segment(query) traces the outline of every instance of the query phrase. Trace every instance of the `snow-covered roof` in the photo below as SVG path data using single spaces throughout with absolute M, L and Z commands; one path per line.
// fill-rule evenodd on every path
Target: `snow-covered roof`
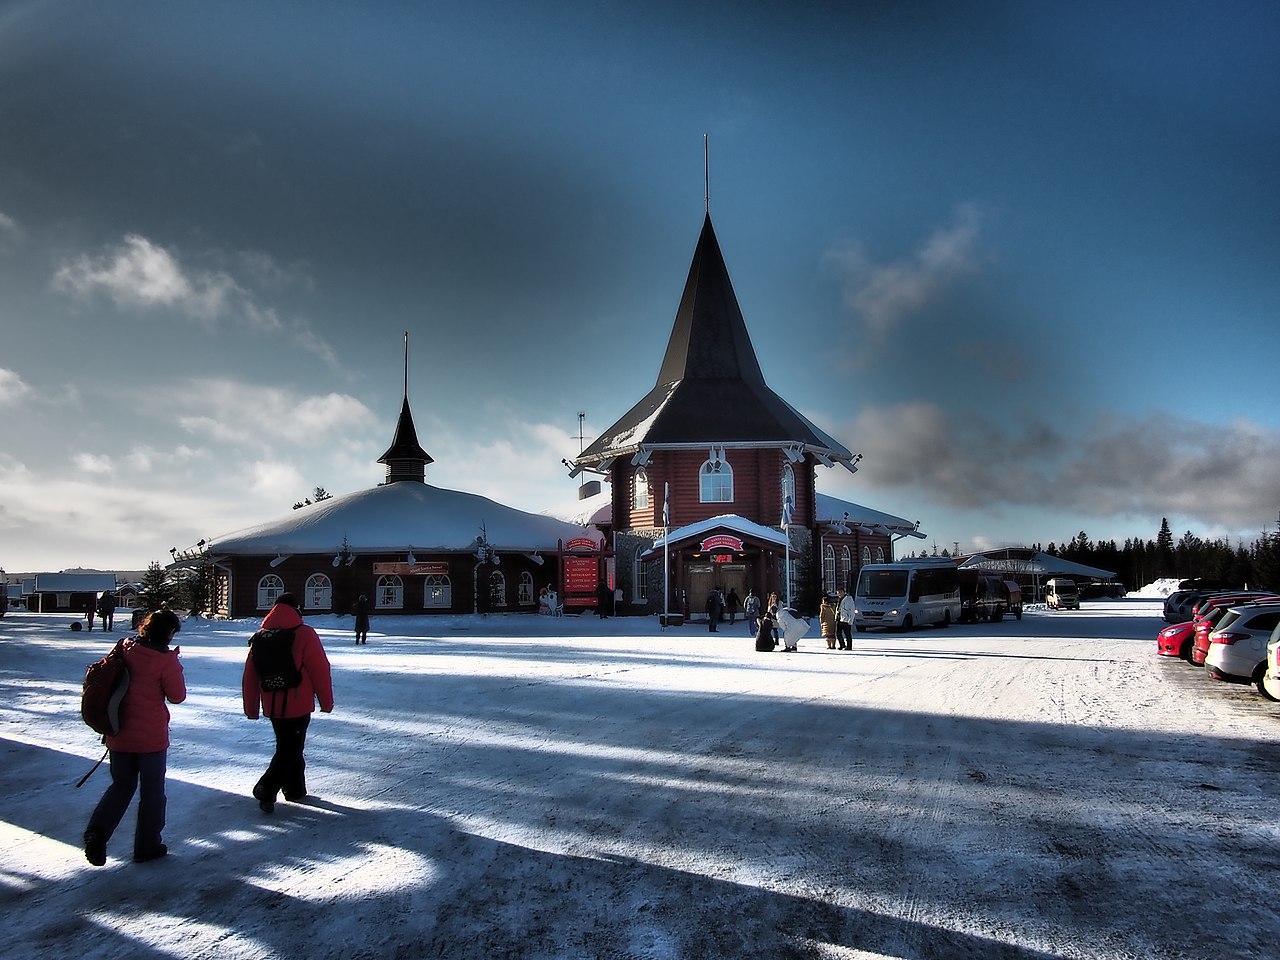
M 1002 552 L 1005 556 L 993 556 L 986 554 L 974 554 L 960 563 L 959 567 L 1044 576 L 1061 575 L 1087 577 L 1102 580 L 1110 580 L 1116 577 L 1114 572 L 1074 562 L 1042 552 L 1023 549 L 1009 549 Z
M 558 541 L 583 536 L 585 527 L 548 516 L 524 512 L 478 495 L 441 488 L 424 483 L 402 481 L 338 496 L 299 509 L 284 517 L 211 539 L 208 549 L 212 555 L 297 554 L 334 553 L 345 539 L 355 553 L 383 553 L 413 550 L 452 552 L 472 549 L 483 532 L 492 549 L 511 552 L 554 551 Z
M 673 543 L 695 538 L 716 529 L 729 529 L 755 539 L 774 543 L 780 546 L 788 543 L 786 535 L 777 529 L 759 524 L 737 515 L 729 514 L 710 518 L 672 530 L 664 537 L 660 537 L 655 541 L 653 549 L 660 549 L 669 541 Z
M 926 535 L 918 531 L 916 523 L 890 514 L 828 495 L 817 493 L 816 498 L 816 521 L 821 524 L 843 524 L 852 528 L 857 527 L 894 536 L 911 536 L 924 539 Z
M 583 499 L 578 499 L 540 511 L 540 514 L 583 526 L 600 525 L 608 524 L 611 520 L 612 503 L 610 487 L 603 487 L 600 492 Z
M 40 573 L 35 576 L 32 592 L 42 593 L 65 592 L 103 592 L 116 590 L 116 582 L 114 574 L 92 573 Z

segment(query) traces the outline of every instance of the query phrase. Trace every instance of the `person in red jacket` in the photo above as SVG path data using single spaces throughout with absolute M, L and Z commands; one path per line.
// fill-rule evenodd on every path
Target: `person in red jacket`
M 131 679 L 120 710 L 120 732 L 104 737 L 109 752 L 112 781 L 92 813 L 84 837 L 85 858 L 96 867 L 106 864 L 106 845 L 127 810 L 140 781 L 141 787 L 133 853 L 134 862 L 146 862 L 165 856 L 168 850 L 161 837 L 166 817 L 165 784 L 170 715 L 167 703 L 177 704 L 185 701 L 187 691 L 178 648 L 168 648 L 181 625 L 178 616 L 168 609 L 151 612 L 142 623 L 138 637 L 124 641 L 124 652 Z
M 262 629 L 295 629 L 292 647 L 293 660 L 302 678 L 295 687 L 271 691 L 263 689 L 251 653 L 246 661 L 242 681 L 244 714 L 255 721 L 262 712 L 270 719 L 275 736 L 275 752 L 266 770 L 251 792 L 264 812 L 271 813 L 281 791 L 287 801 L 298 802 L 307 796 L 304 751 L 307 730 L 317 700 L 323 713 L 332 713 L 334 702 L 330 664 L 320 640 L 314 629 L 304 623 L 294 594 L 286 593 L 280 595 L 262 622 Z

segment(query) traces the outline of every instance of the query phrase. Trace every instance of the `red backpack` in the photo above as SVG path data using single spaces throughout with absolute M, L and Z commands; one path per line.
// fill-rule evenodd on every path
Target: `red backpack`
M 128 689 L 130 679 L 121 638 L 105 657 L 89 665 L 86 670 L 82 691 L 81 715 L 85 723 L 101 735 L 118 734 L 120 730 L 120 705 Z

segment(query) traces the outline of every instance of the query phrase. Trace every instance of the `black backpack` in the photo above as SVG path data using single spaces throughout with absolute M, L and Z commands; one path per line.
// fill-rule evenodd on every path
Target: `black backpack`
M 84 722 L 100 735 L 118 734 L 120 730 L 120 706 L 128 689 L 130 678 L 123 649 L 124 640 L 120 639 L 106 656 L 87 667 L 83 683 L 81 712 Z
M 295 688 L 300 684 L 302 676 L 295 662 L 292 649 L 296 627 L 279 629 L 260 629 L 249 639 L 250 656 L 259 678 L 260 687 L 267 691 L 277 691 Z

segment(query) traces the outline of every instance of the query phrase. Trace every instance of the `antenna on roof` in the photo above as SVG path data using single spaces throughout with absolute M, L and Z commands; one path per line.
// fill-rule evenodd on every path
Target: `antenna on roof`
M 704 133 L 704 199 L 706 212 L 709 216 L 709 135 Z
M 404 398 L 407 402 L 408 382 L 409 343 L 409 333 L 405 330 L 404 337 Z

